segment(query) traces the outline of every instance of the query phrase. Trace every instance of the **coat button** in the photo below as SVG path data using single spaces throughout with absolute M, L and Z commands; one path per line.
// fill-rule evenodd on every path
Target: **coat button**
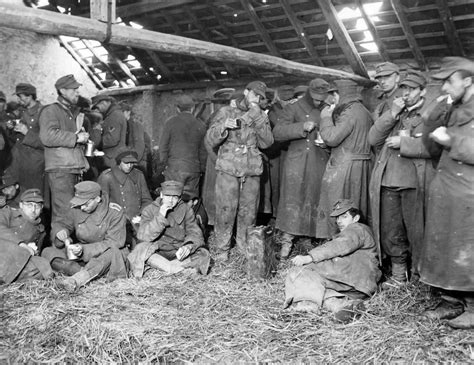
M 457 176 L 463 176 L 463 173 L 456 173 Z
M 458 161 L 458 164 L 461 165 L 464 163 L 462 161 Z

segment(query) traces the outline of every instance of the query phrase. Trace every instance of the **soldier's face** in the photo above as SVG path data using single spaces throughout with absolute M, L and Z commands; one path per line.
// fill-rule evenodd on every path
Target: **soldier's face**
M 16 196 L 18 191 L 19 185 L 15 184 L 6 187 L 1 190 L 1 193 L 5 196 L 7 200 L 11 200 L 12 199 Z
M 354 218 L 348 211 L 343 214 L 337 216 L 336 221 L 338 227 L 341 232 L 345 229 L 351 224 L 357 222 L 359 217 L 357 214 Z
M 68 101 L 72 104 L 74 105 L 78 103 L 77 102 L 79 98 L 79 93 L 78 88 L 74 89 L 68 89 L 62 88 L 64 89 L 60 89 L 61 95 Z
M 420 87 L 411 87 L 407 85 L 403 85 L 401 86 L 402 94 L 402 98 L 404 101 L 406 106 L 409 107 L 413 106 L 420 101 L 420 100 L 425 93 L 425 89 L 422 90 Z
M 161 194 L 162 204 L 167 206 L 169 209 L 173 209 L 178 203 L 180 199 L 180 196 L 172 195 L 167 195 Z
M 133 162 L 129 163 L 121 161 L 120 166 L 119 164 L 119 169 L 126 174 L 129 174 L 132 170 L 135 164 Z
M 20 208 L 22 212 L 23 216 L 24 216 L 30 220 L 35 220 L 39 217 L 41 213 L 43 208 L 43 204 L 42 203 L 30 202 L 20 202 Z
M 87 201 L 85 204 L 81 205 L 80 209 L 84 212 L 90 214 L 94 212 L 99 204 L 101 200 L 100 196 Z
M 17 94 L 17 96 L 19 104 L 25 107 L 28 107 L 31 103 L 33 99 L 32 96 L 23 94 Z
M 399 76 L 397 73 L 393 73 L 390 75 L 377 77 L 376 80 L 379 83 L 380 87 L 384 93 L 389 93 L 393 91 L 397 86 L 399 81 Z
M 247 103 L 249 105 L 253 103 L 256 104 L 260 104 L 260 101 L 263 99 L 261 95 L 257 94 L 254 90 L 245 89 L 244 92 Z
M 471 77 L 463 78 L 460 72 L 454 72 L 449 78 L 445 80 L 442 87 L 442 91 L 450 95 L 454 102 L 458 101 L 464 97 L 466 90 L 471 84 L 472 86 L 472 82 Z

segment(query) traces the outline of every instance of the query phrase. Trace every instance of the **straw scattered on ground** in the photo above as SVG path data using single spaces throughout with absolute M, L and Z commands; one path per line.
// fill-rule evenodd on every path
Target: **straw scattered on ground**
M 176 275 L 167 276 L 154 271 L 141 280 L 131 279 L 106 283 L 102 280 L 92 283 L 75 294 L 68 294 L 58 289 L 54 282 L 34 282 L 0 287 L 1 315 L 0 362 L 13 363 L 38 362 L 50 363 L 63 362 L 101 363 L 118 362 L 175 363 L 308 363 L 401 362 L 451 362 L 474 363 L 474 335 L 472 331 L 453 330 L 444 323 L 422 320 L 419 315 L 426 306 L 436 304 L 427 287 L 421 284 L 410 284 L 401 290 L 378 293 L 366 303 L 366 309 L 358 320 L 346 325 L 337 323 L 327 311 L 320 315 L 304 314 L 282 309 L 286 268 L 283 264 L 273 279 L 265 281 L 249 280 L 241 268 L 242 261 L 238 260 L 231 265 L 214 267 L 208 277 Z

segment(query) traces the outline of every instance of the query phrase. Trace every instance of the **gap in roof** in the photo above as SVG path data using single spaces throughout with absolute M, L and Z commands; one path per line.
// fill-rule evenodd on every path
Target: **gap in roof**
M 353 8 L 348 7 L 344 7 L 343 9 L 338 12 L 338 17 L 342 20 L 358 18 L 362 17 L 359 7 Z M 382 7 L 383 2 L 379 1 L 380 2 L 375 2 L 362 5 L 367 15 L 371 17 L 375 22 L 380 20 L 376 15 L 380 12 L 380 8 Z
M 131 21 L 129 23 L 131 27 L 138 29 L 143 29 L 143 26 L 135 22 Z

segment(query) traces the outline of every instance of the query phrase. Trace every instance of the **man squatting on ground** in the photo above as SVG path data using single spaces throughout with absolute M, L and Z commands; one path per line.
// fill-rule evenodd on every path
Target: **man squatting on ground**
M 131 275 L 135 277 L 142 277 L 147 266 L 170 273 L 176 273 L 188 268 L 192 269 L 204 275 L 208 272 L 210 261 L 210 254 L 204 247 L 203 233 L 196 220 L 192 207 L 184 202 L 181 198 L 184 186 L 181 182 L 170 180 L 162 183 L 160 197 L 142 211 L 141 221 L 137 236 L 140 242 L 128 257 Z

